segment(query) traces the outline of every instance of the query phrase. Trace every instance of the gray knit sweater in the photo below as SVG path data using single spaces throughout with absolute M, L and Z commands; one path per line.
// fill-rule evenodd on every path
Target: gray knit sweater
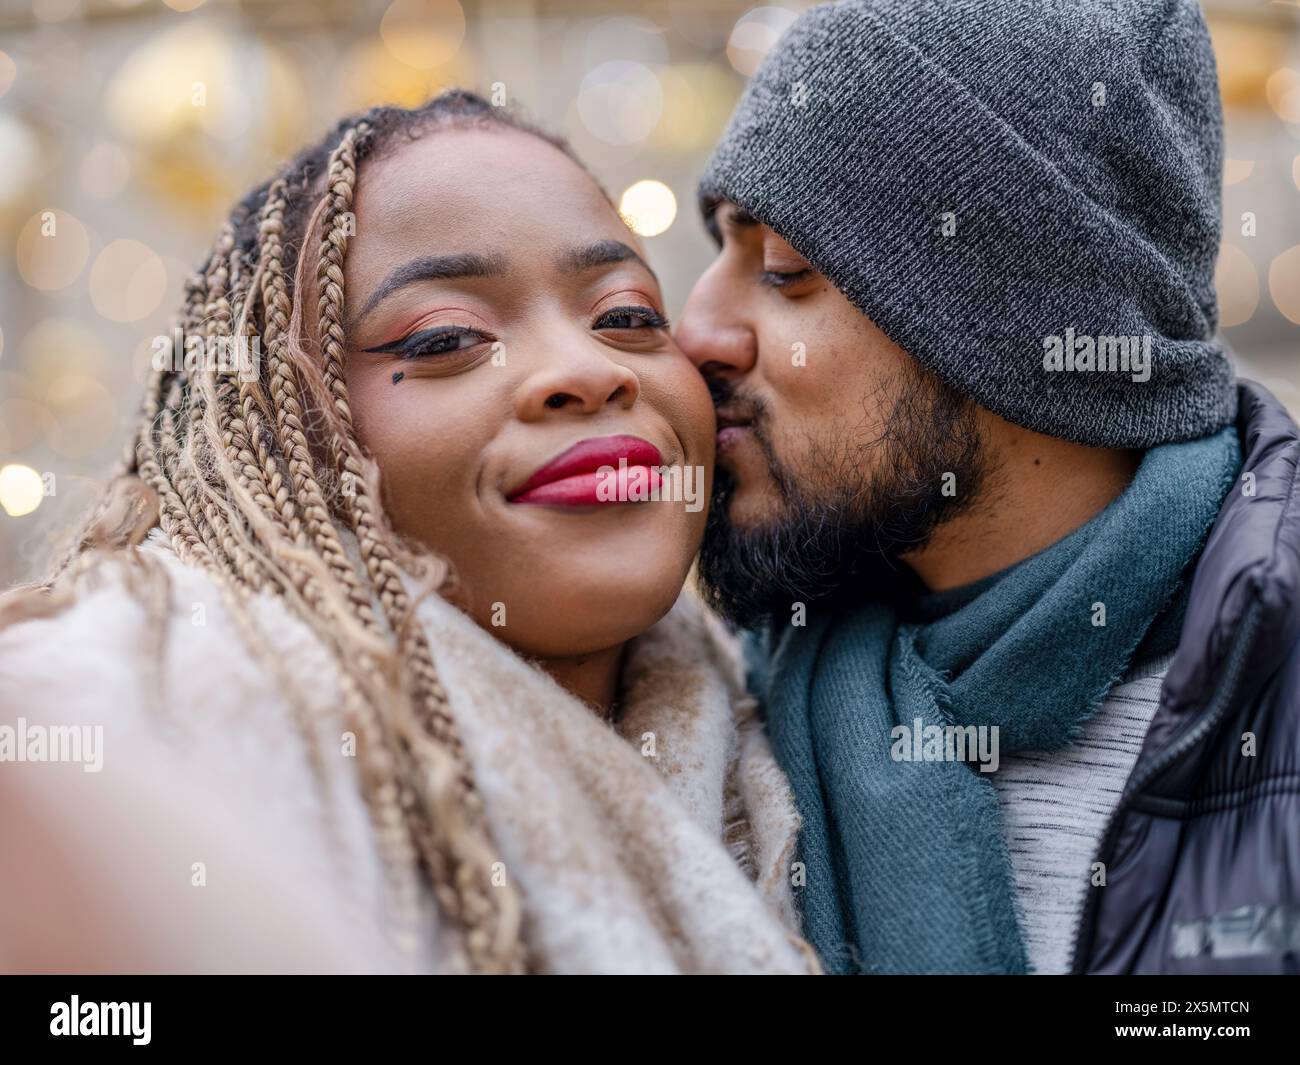
M 1069 971 L 1077 928 L 1100 840 L 1140 752 L 1149 724 L 1157 709 L 1162 682 L 1172 655 L 1137 664 L 1108 694 L 1102 705 L 1085 725 L 1078 740 L 1058 752 L 1006 755 L 991 779 L 998 796 L 1012 868 L 1021 927 L 1033 972 L 1055 975 Z

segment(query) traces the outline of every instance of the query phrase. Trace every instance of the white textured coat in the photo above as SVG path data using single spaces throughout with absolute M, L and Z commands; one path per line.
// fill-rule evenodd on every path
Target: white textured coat
M 0 726 L 103 726 L 103 769 L 44 762 L 0 762 L 0 911 L 0 968 L 201 971 L 442 971 L 451 957 L 431 904 L 422 948 L 414 960 L 395 951 L 382 934 L 385 895 L 379 853 L 336 713 L 338 678 L 325 649 L 280 601 L 264 596 L 253 601 L 258 630 L 311 706 L 327 756 L 328 794 L 321 795 L 302 735 L 281 687 L 247 648 L 208 575 L 180 563 L 155 532 L 143 549 L 168 574 L 166 624 L 150 628 L 149 612 L 120 566 L 106 566 L 64 612 L 0 630 Z M 692 596 L 684 593 L 672 612 L 628 649 L 619 722 L 612 726 L 444 600 L 429 596 L 419 610 L 472 763 L 504 870 L 524 898 L 526 939 L 544 969 L 557 972 L 803 972 L 815 964 L 797 936 L 788 880 L 798 822 L 791 796 L 752 710 L 729 636 Z

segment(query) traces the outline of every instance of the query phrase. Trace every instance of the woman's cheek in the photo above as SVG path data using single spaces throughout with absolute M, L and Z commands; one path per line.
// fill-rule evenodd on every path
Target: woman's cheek
M 378 464 L 385 508 L 396 531 L 436 550 L 447 550 L 464 518 L 477 511 L 473 500 L 465 495 L 473 490 L 474 458 L 482 451 L 482 419 L 475 419 L 465 402 L 456 402 L 437 386 L 442 382 L 424 381 L 407 374 L 395 382 L 386 370 L 382 378 L 369 373 L 349 390 L 359 440 Z

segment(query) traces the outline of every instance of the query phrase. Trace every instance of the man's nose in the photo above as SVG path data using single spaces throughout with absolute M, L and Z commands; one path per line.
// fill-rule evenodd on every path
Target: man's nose
M 747 374 L 753 368 L 757 353 L 755 333 L 743 312 L 743 301 L 716 262 L 696 283 L 678 320 L 675 337 L 680 347 L 707 379 L 732 377 Z

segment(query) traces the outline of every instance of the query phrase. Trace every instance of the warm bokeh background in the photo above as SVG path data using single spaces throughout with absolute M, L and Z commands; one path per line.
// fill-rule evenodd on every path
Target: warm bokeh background
M 674 314 L 712 251 L 692 206 L 695 177 L 759 57 L 806 2 L 764 6 L 717 0 L 0 0 L 0 586 L 35 574 L 58 539 L 70 532 L 127 436 L 155 336 L 166 332 L 185 276 L 202 257 L 229 206 L 299 144 L 319 134 L 342 113 L 384 101 L 416 103 L 440 87 L 459 84 L 490 94 L 495 82 L 542 123 L 566 136 L 617 198 L 639 181 L 658 182 L 625 209 L 647 233 L 650 251 Z M 1265 380 L 1296 410 L 1300 401 L 1300 0 L 1208 0 L 1227 117 L 1224 244 L 1219 277 L 1224 332 L 1244 374 Z M 41 232 L 53 211 L 54 236 Z

